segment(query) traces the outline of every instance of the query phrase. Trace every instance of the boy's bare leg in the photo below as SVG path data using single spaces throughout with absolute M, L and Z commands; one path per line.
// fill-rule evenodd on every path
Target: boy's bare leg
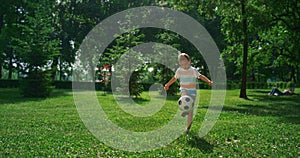
M 188 134 L 190 130 L 192 124 L 193 118 L 193 111 L 192 111 L 188 113 L 187 124 L 187 126 L 185 130 L 185 133 Z
M 188 113 L 187 126 L 185 133 L 186 131 L 186 134 L 188 134 L 192 124 L 193 118 L 193 111 L 191 111 Z M 181 96 L 187 95 L 187 92 L 183 91 L 182 93 L 181 91 Z M 192 97 L 192 98 L 195 102 L 196 97 L 194 96 L 189 96 Z
M 193 111 L 191 111 L 192 112 L 189 112 L 188 117 L 188 121 L 187 124 L 188 122 L 187 127 L 189 130 L 192 124 L 193 118 Z
M 186 132 L 188 134 L 192 124 L 193 120 L 193 110 L 189 112 L 188 115 L 187 125 Z M 196 97 L 192 96 L 191 96 L 195 103 L 195 101 Z M 193 104 L 195 104 L 194 102 Z

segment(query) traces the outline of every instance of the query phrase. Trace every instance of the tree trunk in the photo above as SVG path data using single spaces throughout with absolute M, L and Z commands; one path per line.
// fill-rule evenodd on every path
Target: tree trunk
M 0 79 L 2 79 L 2 64 L 0 64 Z
M 291 66 L 291 72 L 289 81 L 292 81 L 296 83 L 295 71 L 295 67 L 293 66 Z
M 63 78 L 63 73 L 61 64 L 59 64 L 59 80 L 61 81 L 62 80 L 66 80 L 64 79 Z
M 62 62 L 60 57 L 59 61 L 60 59 L 59 66 L 59 78 L 60 82 L 61 80 L 65 80 L 65 78 L 63 79 L 63 75 L 62 66 Z
M 296 76 L 295 79 L 296 77 L 295 83 L 297 83 L 300 79 L 300 75 L 299 66 L 296 66 L 295 71 Z
M 92 59 L 90 59 L 90 63 L 89 63 L 91 74 L 91 81 L 94 82 L 95 82 L 95 66 L 93 64 Z
M 2 30 L 2 28 L 4 25 L 3 15 L 0 15 L 0 34 Z
M 0 15 L 0 33 L 1 33 L 3 25 L 3 15 Z M 0 65 L 0 78 L 1 80 L 3 76 L 2 75 L 2 62 Z
M 255 68 L 252 68 L 252 76 L 251 81 L 256 81 L 255 72 Z
M 242 10 L 242 24 L 243 38 L 243 58 L 242 75 L 242 83 L 240 91 L 240 98 L 248 99 L 247 98 L 246 90 L 247 74 L 247 65 L 248 47 L 248 40 L 247 23 L 247 19 L 245 5 L 245 1 L 243 0 L 241 0 Z
M 13 63 L 11 62 L 13 62 L 12 59 L 12 57 L 9 57 L 9 64 L 8 71 L 9 69 L 8 75 L 8 79 L 12 79 Z
M 53 60 L 53 62 L 51 66 L 51 76 L 52 80 L 55 80 L 56 72 L 57 71 L 58 59 L 60 57 L 55 57 Z

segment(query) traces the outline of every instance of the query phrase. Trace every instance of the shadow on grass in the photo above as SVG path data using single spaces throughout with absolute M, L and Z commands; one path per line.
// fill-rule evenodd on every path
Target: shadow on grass
M 128 97 L 121 96 L 116 97 L 118 98 L 117 100 L 124 103 L 131 103 L 131 101 L 134 101 L 134 103 L 143 105 L 144 104 L 151 101 L 150 100 L 150 99 L 139 97 L 132 97 L 126 96 Z
M 63 96 L 72 95 L 72 90 L 68 89 L 54 89 L 51 93 L 49 97 L 47 98 L 55 98 Z
M 245 114 L 260 116 L 273 116 L 280 117 L 280 118 L 282 122 L 300 124 L 300 99 L 299 95 L 283 96 L 269 96 L 267 92 L 268 91 L 261 90 L 259 91 L 254 91 L 248 95 L 248 96 L 252 98 L 251 100 L 247 100 L 247 102 L 239 104 L 235 106 L 225 106 L 223 107 L 223 111 L 233 111 Z
M 118 97 L 119 101 L 129 102 L 127 101 L 132 100 L 136 103 L 139 104 L 141 104 L 142 105 L 151 101 L 151 98 L 139 97 L 129 97 L 122 96 Z M 174 101 L 177 102 L 177 100 L 181 97 L 178 95 L 174 95 L 176 96 L 167 96 L 166 100 Z
M 140 104 L 145 103 L 143 102 L 148 102 L 151 100 L 149 99 L 142 98 L 136 97 L 138 98 L 132 98 L 135 103 Z
M 199 137 L 197 134 L 193 133 L 190 134 L 191 138 L 190 140 L 189 138 L 188 145 L 191 146 L 193 148 L 195 148 L 199 150 L 204 153 L 212 153 L 213 151 L 214 146 L 208 142 L 204 139 Z
M 68 95 L 72 95 L 70 94 L 66 94 L 70 91 L 68 90 L 54 89 L 50 94 L 50 96 L 46 98 L 31 98 L 23 97 L 20 92 L 18 88 L 0 88 L 0 105 L 3 104 L 16 104 L 30 101 L 33 102 L 37 102 L 42 101 L 48 98 L 55 98 Z
M 245 105 L 240 105 L 240 107 L 223 107 L 223 111 L 233 111 L 238 112 L 244 114 L 254 115 L 259 116 L 275 116 L 283 118 L 280 120 L 287 123 L 291 123 L 300 124 L 300 121 L 299 110 L 295 111 L 296 110 L 290 109 L 278 108 L 261 106 Z
M 267 94 L 272 91 L 270 90 L 255 90 L 252 92 L 258 93 Z

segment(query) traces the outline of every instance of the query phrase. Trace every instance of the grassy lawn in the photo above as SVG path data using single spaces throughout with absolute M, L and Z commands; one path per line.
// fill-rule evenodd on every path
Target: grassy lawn
M 164 148 L 141 153 L 128 152 L 114 149 L 102 143 L 93 136 L 86 128 L 80 118 L 73 101 L 72 91 L 68 90 L 55 90 L 50 98 L 44 99 L 25 99 L 20 96 L 17 89 L 0 89 L 0 157 L 230 157 L 300 157 L 300 95 L 287 96 L 267 96 L 268 90 L 248 90 L 249 101 L 238 98 L 239 90 L 228 90 L 224 108 L 217 122 L 212 130 L 204 138 L 199 138 L 197 134 L 202 122 L 210 100 L 210 90 L 200 90 L 198 94 L 200 95 L 200 105 L 192 127 L 190 135 L 183 135 Z M 169 97 L 161 111 L 151 117 L 141 118 L 132 117 L 123 111 L 117 106 L 112 95 L 108 93 L 103 96 L 103 92 L 97 92 L 99 100 L 104 102 L 103 108 L 111 120 L 120 127 L 134 131 L 148 131 L 157 129 L 167 123 L 177 109 L 177 101 L 178 97 Z M 147 93 L 143 93 L 142 98 L 135 101 L 140 104 L 146 104 L 149 100 Z M 296 88 L 296 93 L 300 94 L 300 90 Z

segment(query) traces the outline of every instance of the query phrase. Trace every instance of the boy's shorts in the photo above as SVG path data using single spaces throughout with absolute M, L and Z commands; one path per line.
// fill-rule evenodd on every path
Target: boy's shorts
M 186 92 L 188 96 L 189 94 L 192 98 L 193 96 L 193 100 L 195 96 L 196 97 L 197 92 L 196 89 L 190 89 L 184 88 L 180 88 L 180 91 L 181 93 Z
M 181 95 L 183 92 L 186 92 L 187 95 L 191 97 L 194 101 L 193 104 L 193 108 L 194 106 L 197 92 L 196 89 L 190 89 L 184 88 L 180 88 Z M 191 112 L 184 112 L 180 115 L 183 117 L 184 117 L 190 113 Z

